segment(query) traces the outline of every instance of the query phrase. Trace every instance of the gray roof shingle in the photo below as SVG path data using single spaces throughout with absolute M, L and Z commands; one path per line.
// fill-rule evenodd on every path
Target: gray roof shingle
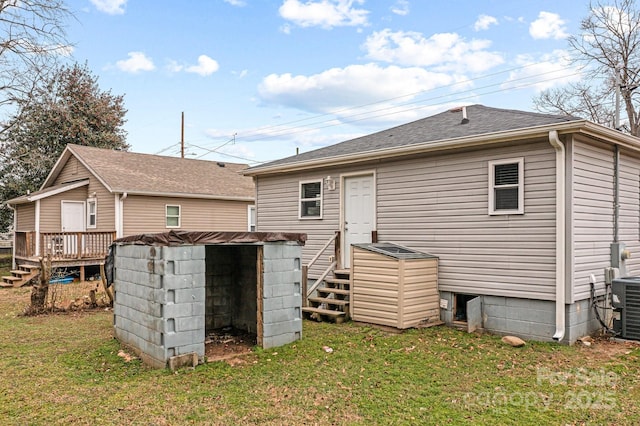
M 251 198 L 255 196 L 253 180 L 243 175 L 242 171 L 247 168 L 247 164 L 228 163 L 171 157 L 111 150 L 70 144 L 67 149 L 75 155 L 98 177 L 107 185 L 110 191 L 118 193 L 126 192 L 135 193 L 181 194 L 198 195 L 209 197 L 232 197 Z
M 261 168 L 298 163 L 308 161 L 366 152 L 374 152 L 381 149 L 398 148 L 418 144 L 480 135 L 506 131 L 583 120 L 577 117 L 546 114 L 514 110 L 494 108 L 477 104 L 466 107 L 468 123 L 462 124 L 462 109 L 450 110 L 409 123 L 315 150 L 256 166 L 249 169 L 258 172 Z

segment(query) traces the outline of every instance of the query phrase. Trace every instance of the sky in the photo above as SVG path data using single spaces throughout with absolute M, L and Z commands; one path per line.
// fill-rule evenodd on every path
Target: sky
M 101 90 L 124 96 L 130 151 L 180 157 L 183 113 L 185 157 L 256 165 L 396 126 L 464 105 L 480 103 L 492 107 L 533 111 L 533 99 L 541 90 L 559 87 L 582 78 L 577 68 L 569 62 L 567 37 L 579 31 L 580 21 L 588 15 L 588 1 L 559 0 L 387 0 L 67 0 L 67 5 L 76 17 L 68 25 L 67 36 L 73 47 L 72 60 L 86 64 L 97 78 Z

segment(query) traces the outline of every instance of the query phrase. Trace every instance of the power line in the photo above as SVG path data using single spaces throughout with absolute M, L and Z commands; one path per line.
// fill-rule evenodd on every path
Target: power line
M 254 131 L 254 134 L 262 134 L 276 128 L 276 132 L 280 128 L 288 125 L 317 119 L 329 116 L 333 118 L 339 114 L 352 110 L 356 110 L 375 105 L 388 103 L 397 100 L 443 89 L 451 89 L 460 85 L 464 85 L 510 72 L 522 70 L 534 66 L 543 64 L 539 62 L 524 65 L 519 67 L 515 67 L 469 79 L 463 80 L 450 84 L 438 86 L 434 88 L 423 90 L 402 95 L 355 106 L 351 107 L 347 107 L 333 111 L 329 113 L 318 114 L 313 116 L 290 121 L 276 125 L 266 126 Z M 449 95 L 442 95 L 440 97 L 451 96 Z M 326 122 L 330 120 L 325 120 L 318 123 Z M 550 71 L 551 72 L 558 72 L 558 70 Z M 296 128 L 302 126 L 293 126 Z
M 442 103 L 433 103 L 422 105 L 416 108 L 398 109 L 403 106 L 441 99 L 448 98 L 450 103 L 484 95 L 519 89 L 550 81 L 556 80 L 558 77 L 548 78 L 550 79 L 536 80 L 528 83 L 483 93 L 476 93 L 481 90 L 506 84 L 501 82 L 467 90 L 457 93 L 460 94 L 473 93 L 469 96 L 457 97 L 452 98 L 451 94 L 440 95 L 424 99 L 418 99 L 414 101 L 370 111 L 366 111 L 342 117 L 340 123 L 313 127 L 308 127 L 330 122 L 336 120 L 333 118 L 312 123 L 308 126 L 295 126 L 269 134 L 267 134 L 263 137 L 251 140 L 251 142 L 257 142 L 277 137 L 281 137 L 325 128 L 338 126 L 360 121 L 388 116 L 419 109 L 435 106 Z M 520 81 L 532 79 L 531 75 L 508 81 L 509 84 Z M 548 74 L 552 74 L 567 70 L 565 69 L 560 69 L 537 74 L 536 77 Z M 569 77 L 577 75 L 581 72 L 583 68 L 579 68 L 575 73 L 561 75 L 564 77 Z M 370 115 L 374 113 L 389 110 L 396 110 L 386 114 Z M 366 114 L 366 117 L 353 120 L 344 120 L 350 118 L 362 116 Z M 312 118 L 319 118 L 333 114 L 326 113 Z M 366 104 L 366 106 L 387 102 L 385 101 L 380 101 L 375 103 Z M 361 107 L 346 108 L 340 111 L 362 108 Z M 402 97 L 390 98 L 394 100 Z M 297 120 L 293 122 L 298 122 L 302 120 Z M 272 126 L 273 129 L 278 126 Z

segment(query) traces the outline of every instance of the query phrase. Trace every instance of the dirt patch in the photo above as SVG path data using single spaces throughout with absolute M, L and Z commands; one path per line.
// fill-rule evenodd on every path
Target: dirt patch
M 226 327 L 214 330 L 207 335 L 205 339 L 205 355 L 207 362 L 219 361 L 223 360 L 232 365 L 243 363 L 238 359 L 244 355 L 252 353 L 253 348 L 256 344 L 256 335 L 230 327 Z
M 590 345 L 586 345 L 580 342 L 581 341 L 576 342 L 576 346 L 579 346 L 581 355 L 587 360 L 592 361 L 609 361 L 624 355 L 627 355 L 634 350 L 640 348 L 640 341 L 634 341 L 615 339 L 603 336 L 594 338 L 590 341 Z

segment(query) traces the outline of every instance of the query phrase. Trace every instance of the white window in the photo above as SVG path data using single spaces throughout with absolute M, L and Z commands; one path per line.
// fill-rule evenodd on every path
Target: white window
M 256 207 L 253 205 L 249 205 L 248 208 L 248 232 L 252 232 L 256 231 Z
M 299 219 L 322 219 L 322 180 L 317 180 L 315 181 L 306 181 L 300 182 L 299 203 Z
M 86 203 L 87 209 L 87 228 L 97 228 L 97 198 L 88 198 Z
M 181 216 L 181 209 L 180 205 L 166 205 L 166 228 L 180 228 L 181 219 L 180 214 Z
M 489 171 L 489 215 L 514 214 L 524 214 L 524 158 L 489 161 L 488 165 Z

